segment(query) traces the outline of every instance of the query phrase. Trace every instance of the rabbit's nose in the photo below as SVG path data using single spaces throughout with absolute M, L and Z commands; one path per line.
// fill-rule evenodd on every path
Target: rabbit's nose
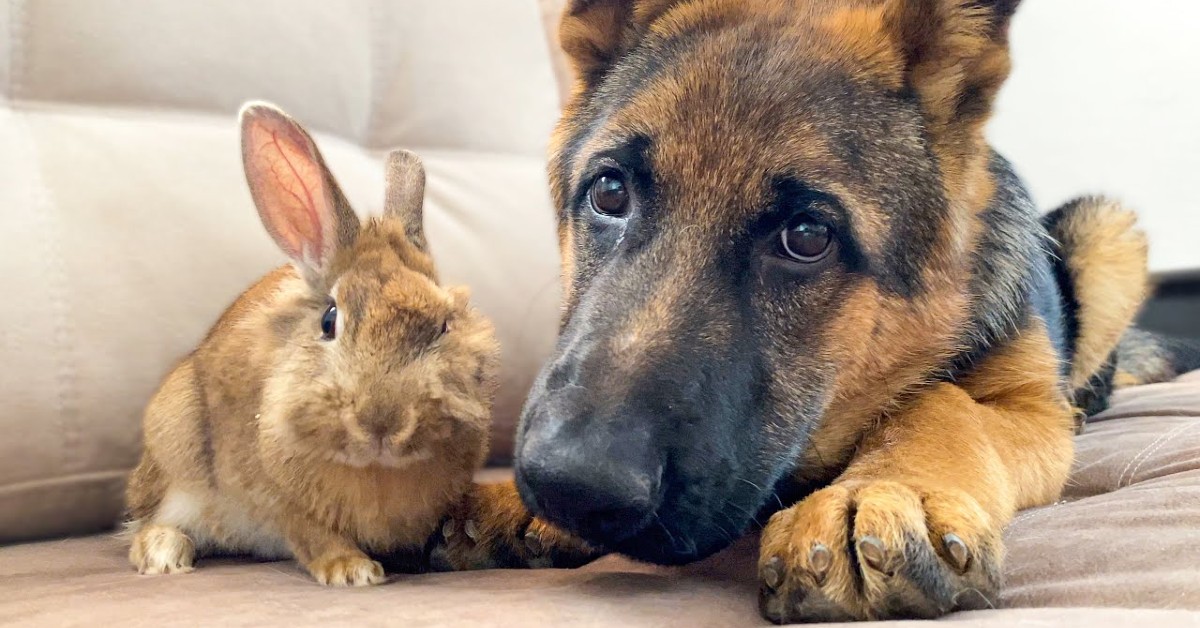
M 395 431 L 394 418 L 385 413 L 375 412 L 360 418 L 360 425 L 369 438 L 381 442 L 387 439 Z

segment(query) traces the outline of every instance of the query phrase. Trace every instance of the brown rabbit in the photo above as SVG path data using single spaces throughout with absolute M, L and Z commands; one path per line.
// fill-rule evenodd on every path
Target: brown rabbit
M 494 553 L 521 567 L 576 547 L 566 537 L 530 520 L 510 484 L 473 488 L 471 480 L 485 453 L 499 349 L 489 322 L 469 306 L 465 288 L 440 288 L 422 231 L 423 166 L 413 154 L 399 150 L 388 157 L 385 215 L 360 224 L 309 136 L 298 123 L 268 104 L 248 104 L 241 112 L 242 151 L 247 179 L 264 226 L 293 264 L 275 270 L 235 300 L 200 345 L 168 375 L 144 412 L 145 450 L 127 491 L 133 536 L 129 559 L 141 573 L 190 572 L 197 552 L 250 554 L 266 558 L 295 557 L 321 584 L 366 585 L 384 581 L 383 567 L 369 556 L 422 548 L 436 529 L 448 538 L 461 524 L 465 534 L 438 547 L 439 563 L 459 568 L 488 566 Z

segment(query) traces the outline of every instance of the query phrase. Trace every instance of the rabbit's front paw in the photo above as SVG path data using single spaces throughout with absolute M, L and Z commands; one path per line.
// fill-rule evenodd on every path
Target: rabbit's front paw
M 319 558 L 307 566 L 308 570 L 319 583 L 329 586 L 366 586 L 380 584 L 386 580 L 384 570 L 379 562 L 372 560 L 363 553 L 355 553 L 335 554 Z
M 195 547 L 191 539 L 179 529 L 175 527 L 155 524 L 151 524 L 143 527 L 135 534 L 129 556 L 131 562 L 140 574 L 151 575 L 191 572 L 194 568 Z

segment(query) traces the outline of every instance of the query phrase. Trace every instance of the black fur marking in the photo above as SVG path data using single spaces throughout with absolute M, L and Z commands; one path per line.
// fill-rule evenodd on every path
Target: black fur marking
M 1116 369 L 1117 355 L 1115 350 L 1100 368 L 1088 381 L 1086 385 L 1073 393 L 1073 405 L 1084 413 L 1084 418 L 1095 416 L 1109 407 L 1109 399 L 1114 388 L 1114 377 Z
M 1182 374 L 1193 370 L 1200 369 L 1200 343 L 1195 340 L 1180 338 L 1160 336 L 1159 341 L 1165 353 L 1167 361 L 1177 374 Z
M 1065 343 L 1067 348 L 1066 357 L 1068 361 L 1074 358 L 1080 333 L 1079 324 L 1079 315 L 1080 305 L 1076 296 L 1074 286 L 1064 253 L 1059 243 L 1054 242 L 1051 260 L 1056 281 L 1058 285 L 1063 316 L 1063 327 Z M 1057 232 L 1060 223 L 1073 205 L 1067 205 L 1056 209 L 1043 217 L 1041 221 L 1046 232 L 1052 234 Z
M 1030 308 L 1033 314 L 1041 320 L 1059 361 L 1059 374 L 1063 385 L 1069 379 L 1071 367 L 1072 344 L 1068 341 L 1065 325 L 1067 318 L 1064 310 L 1061 284 L 1054 273 L 1052 259 L 1054 255 L 1051 249 L 1053 243 L 1044 239 L 1045 248 L 1041 256 L 1033 260 L 1032 285 L 1030 296 Z
M 1030 197 L 1008 162 L 993 152 L 990 168 L 995 180 L 996 195 L 981 217 L 984 224 L 980 241 L 974 255 L 972 326 L 963 341 L 967 349 L 951 365 L 948 376 L 951 381 L 970 371 L 972 366 L 1025 327 L 1033 315 L 1042 321 L 1062 360 L 1062 376 L 1066 376 L 1070 345 L 1066 340 L 1060 285 L 1051 265 L 1053 254 L 1050 240 L 1037 218 L 1037 212 Z
M 1117 348 L 1117 368 L 1135 379 L 1138 383 L 1154 383 L 1168 381 L 1186 372 L 1200 368 L 1200 342 L 1193 339 L 1178 338 L 1134 328 L 1130 328 L 1123 336 Z

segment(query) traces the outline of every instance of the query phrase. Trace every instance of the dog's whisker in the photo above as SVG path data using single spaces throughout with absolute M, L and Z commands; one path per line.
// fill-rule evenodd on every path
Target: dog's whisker
M 726 500 L 725 505 L 733 508 L 745 515 L 756 525 L 761 525 L 757 518 L 757 514 L 731 500 Z M 731 517 L 726 513 L 726 518 L 730 520 L 730 523 L 734 523 Z
M 729 504 L 739 508 L 744 513 L 751 517 L 752 521 L 757 525 L 764 525 L 758 519 L 757 513 L 751 513 L 750 511 L 739 506 L 730 501 Z M 752 487 L 761 493 L 765 490 L 759 485 L 743 477 L 738 477 L 737 480 L 746 484 Z M 787 508 L 784 504 L 776 491 L 772 491 L 770 496 L 777 502 L 781 510 Z
M 675 538 L 665 524 L 662 522 L 657 513 L 654 514 L 654 519 L 656 523 L 663 531 L 666 535 L 671 546 L 672 553 L 677 551 L 677 543 Z
M 735 527 L 735 532 L 731 534 L 727 532 L 728 538 L 731 543 L 736 541 L 740 536 L 743 526 L 738 526 L 736 522 L 727 514 L 723 514 L 728 523 Z M 761 525 L 753 516 L 752 519 L 756 525 Z
M 732 542 L 735 540 L 733 534 L 723 526 L 718 523 L 714 518 L 710 523 L 719 530 L 724 536 L 727 541 Z
M 747 484 L 759 491 L 763 491 L 762 487 L 755 483 L 747 479 L 742 477 L 737 477 L 738 480 Z

